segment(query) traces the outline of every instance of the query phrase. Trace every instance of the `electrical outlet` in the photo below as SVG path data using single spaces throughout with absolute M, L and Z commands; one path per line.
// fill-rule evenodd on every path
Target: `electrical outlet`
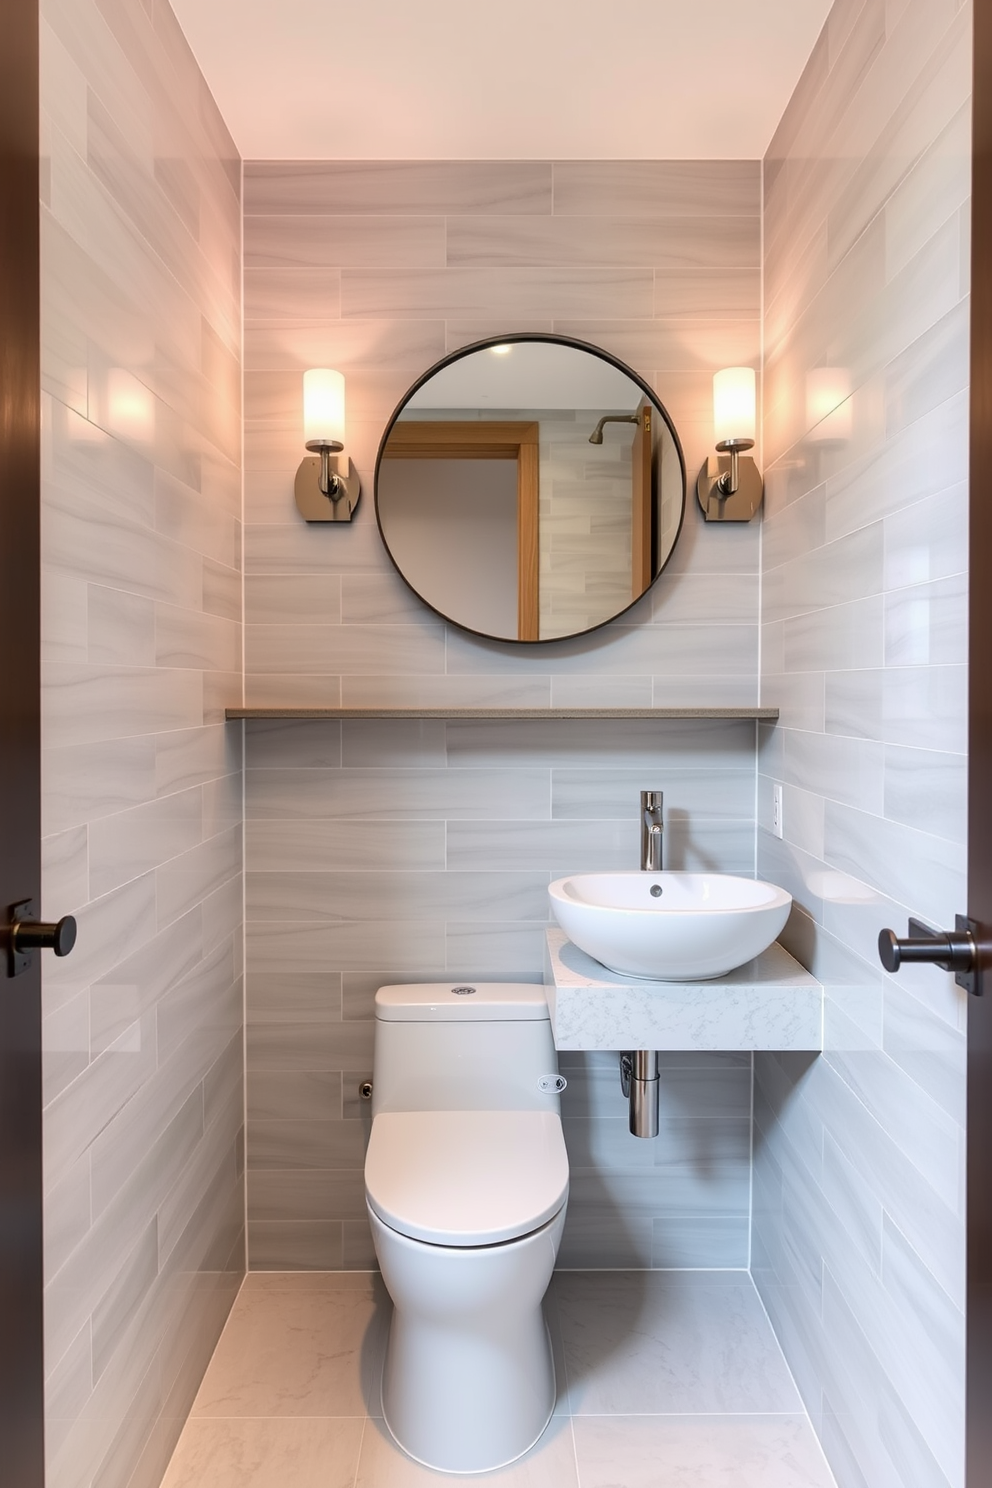
M 772 822 L 772 832 L 778 838 L 783 838 L 783 785 L 774 782 L 773 787 Z

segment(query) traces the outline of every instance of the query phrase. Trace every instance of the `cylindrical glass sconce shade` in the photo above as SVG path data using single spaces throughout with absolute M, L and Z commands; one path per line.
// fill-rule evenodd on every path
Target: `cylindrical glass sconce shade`
M 746 367 L 731 367 L 714 374 L 713 386 L 715 442 L 719 444 L 726 441 L 743 440 L 754 441 L 756 421 L 756 382 L 754 369 Z
M 306 443 L 337 444 L 343 446 L 345 441 L 345 383 L 343 373 L 328 369 L 311 369 L 303 373 L 304 395 L 304 434 Z

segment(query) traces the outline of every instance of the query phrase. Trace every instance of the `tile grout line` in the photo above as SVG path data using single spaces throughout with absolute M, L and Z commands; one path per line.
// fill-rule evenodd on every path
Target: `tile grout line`
M 761 1293 L 752 1279 L 752 1286 L 778 1351 L 800 1403 L 801 1412 L 809 1426 L 832 1481 L 835 1482 L 831 1468 L 818 1433 L 815 1429 L 804 1399 L 769 1314 Z
M 362 1422 L 362 1427 L 355 1464 L 355 1469 L 352 1478 L 352 1488 L 357 1488 L 358 1479 L 361 1468 L 366 1433 L 370 1417 L 367 1410 Z
M 248 1124 L 249 1084 L 247 1064 L 248 1004 L 247 995 L 248 967 L 247 927 L 248 921 L 247 894 L 247 737 L 247 720 L 243 720 L 241 730 L 242 922 L 241 929 L 242 967 L 242 1025 L 243 1119 L 244 1145 L 242 1186 L 244 1223 L 244 1264 L 246 1276 L 250 1268 L 248 1200 Z M 245 538 L 247 522 L 245 468 L 246 430 L 245 407 L 246 390 L 245 383 L 245 215 L 244 210 L 245 168 L 243 156 L 240 163 L 241 208 L 241 518 L 241 696 L 246 705 L 247 670 L 246 637 L 247 632 Z

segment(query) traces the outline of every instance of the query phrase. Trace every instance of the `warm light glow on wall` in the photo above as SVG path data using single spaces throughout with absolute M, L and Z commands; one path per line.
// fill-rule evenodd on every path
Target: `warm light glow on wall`
M 814 443 L 843 442 L 849 441 L 852 435 L 852 422 L 851 377 L 849 369 L 841 367 L 819 367 L 808 371 L 806 379 L 806 423 L 809 441 Z
M 133 443 L 149 445 L 155 441 L 155 402 L 151 391 L 125 368 L 110 368 L 107 377 L 107 420 L 109 429 L 115 436 Z
M 327 444 L 343 447 L 345 440 L 345 379 L 340 372 L 328 369 L 310 369 L 303 374 L 304 394 L 304 432 L 307 445 Z
M 713 380 L 714 417 L 715 438 L 718 448 L 721 443 L 740 440 L 754 441 L 756 422 L 756 382 L 754 369 L 745 367 L 730 367 L 715 373 Z
M 71 408 L 66 408 L 66 429 L 67 437 L 76 445 L 97 445 L 105 443 L 109 436 L 97 425 L 91 422 Z

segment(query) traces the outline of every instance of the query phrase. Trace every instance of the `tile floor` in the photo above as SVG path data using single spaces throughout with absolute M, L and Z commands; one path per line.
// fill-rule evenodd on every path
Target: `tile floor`
M 745 1272 L 630 1272 L 558 1272 L 548 1296 L 547 1313 L 555 1350 L 560 1395 L 554 1419 L 538 1445 L 522 1461 L 480 1479 L 503 1488 L 833 1488 L 833 1481 L 751 1280 Z M 163 1488 L 425 1488 L 430 1483 L 480 1482 L 434 1474 L 403 1456 L 382 1424 L 377 1387 L 390 1305 L 378 1276 L 370 1273 L 251 1273 L 239 1294 L 164 1480 Z

